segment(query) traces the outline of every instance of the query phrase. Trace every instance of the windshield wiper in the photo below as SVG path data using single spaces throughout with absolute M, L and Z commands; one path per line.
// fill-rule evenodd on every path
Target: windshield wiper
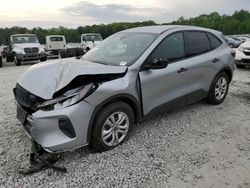
M 111 65 L 107 63 L 102 61 L 91 60 L 83 59 L 84 60 L 89 61 L 94 63 L 106 65 Z

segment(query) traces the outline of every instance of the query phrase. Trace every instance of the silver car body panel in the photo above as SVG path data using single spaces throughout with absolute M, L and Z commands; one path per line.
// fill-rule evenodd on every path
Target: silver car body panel
M 186 95 L 197 91 L 201 91 L 205 94 L 207 94 L 213 79 L 217 73 L 225 68 L 229 68 L 233 74 L 234 66 L 234 60 L 231 54 L 231 50 L 226 43 L 221 37 L 221 33 L 213 30 L 187 26 L 156 26 L 154 27 L 145 27 L 126 30 L 124 32 L 145 32 L 158 34 L 158 37 L 137 60 L 135 63 L 128 67 L 124 66 L 110 66 L 87 62 L 81 62 L 84 60 L 67 59 L 50 63 L 40 64 L 33 66 L 18 79 L 18 84 L 30 92 L 45 99 L 51 99 L 54 93 L 65 87 L 76 77 L 80 75 L 90 75 L 121 74 L 125 76 L 109 81 L 101 82 L 95 92 L 76 105 L 59 110 L 45 111 L 40 110 L 31 115 L 32 121 L 31 136 L 46 149 L 53 152 L 66 151 L 88 144 L 89 139 L 88 134 L 92 127 L 94 115 L 97 109 L 101 106 L 107 104 L 103 101 L 107 101 L 118 96 L 130 96 L 137 101 L 139 109 L 144 117 L 157 107 Z M 143 64 L 151 53 L 165 37 L 172 33 L 180 31 L 186 31 L 188 30 L 208 31 L 212 33 L 222 40 L 222 45 L 218 48 L 207 53 L 173 63 L 169 64 L 167 68 L 156 70 L 141 70 Z M 63 116 L 68 117 L 72 123 L 76 133 L 76 138 L 70 139 L 58 130 L 58 119 Z M 177 75 L 177 70 L 185 66 L 190 70 Z M 218 58 L 219 62 L 213 63 L 213 58 Z M 188 98 L 183 99 L 188 101 Z

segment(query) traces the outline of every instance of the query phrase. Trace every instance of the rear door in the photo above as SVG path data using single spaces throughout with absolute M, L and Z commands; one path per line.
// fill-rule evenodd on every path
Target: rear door
M 189 94 L 188 99 L 188 103 L 191 103 L 201 99 L 206 96 L 209 91 L 211 83 L 218 70 L 216 66 L 220 64 L 221 59 L 220 54 L 220 50 L 216 49 L 219 45 L 223 44 L 219 40 L 215 41 L 216 37 L 212 34 L 207 32 L 201 31 L 186 31 L 185 34 L 186 45 L 187 49 L 186 54 L 187 59 L 189 62 L 189 73 L 188 71 L 190 82 L 190 87 L 193 92 Z

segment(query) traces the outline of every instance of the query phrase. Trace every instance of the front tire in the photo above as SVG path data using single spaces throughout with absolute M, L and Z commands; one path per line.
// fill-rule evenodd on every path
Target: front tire
M 96 118 L 94 122 L 91 140 L 91 144 L 94 149 L 99 152 L 107 151 L 116 147 L 124 142 L 128 136 L 135 122 L 135 119 L 133 109 L 127 104 L 123 102 L 115 102 L 105 107 L 98 113 Z
M 42 62 L 47 61 L 47 56 L 46 56 L 42 58 L 39 60 Z
M 207 97 L 209 103 L 214 105 L 218 105 L 222 103 L 225 99 L 227 95 L 229 87 L 229 79 L 228 75 L 224 72 L 222 72 L 218 74 L 213 81 L 211 86 L 210 89 L 209 93 L 208 98 Z
M 245 68 L 245 65 L 236 64 L 236 67 L 239 69 Z
M 21 64 L 21 60 L 19 59 L 15 56 L 14 57 L 14 61 L 16 65 L 16 66 L 20 66 Z

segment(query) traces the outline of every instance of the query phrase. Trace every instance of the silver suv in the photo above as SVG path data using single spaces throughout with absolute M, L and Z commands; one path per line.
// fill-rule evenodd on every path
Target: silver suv
M 50 152 L 58 152 L 72 150 L 89 144 L 98 151 L 104 151 L 114 148 L 125 141 L 132 129 L 133 125 L 159 110 L 167 112 L 195 102 L 204 99 L 215 105 L 222 103 L 226 97 L 230 83 L 232 79 L 234 70 L 234 59 L 231 51 L 220 32 L 208 29 L 186 26 L 153 26 L 151 27 L 143 27 L 126 30 L 113 35 L 91 50 L 80 59 L 71 59 L 57 60 L 38 64 L 31 67 L 18 79 L 14 92 L 17 103 L 17 117 L 26 133 L 46 150 Z

